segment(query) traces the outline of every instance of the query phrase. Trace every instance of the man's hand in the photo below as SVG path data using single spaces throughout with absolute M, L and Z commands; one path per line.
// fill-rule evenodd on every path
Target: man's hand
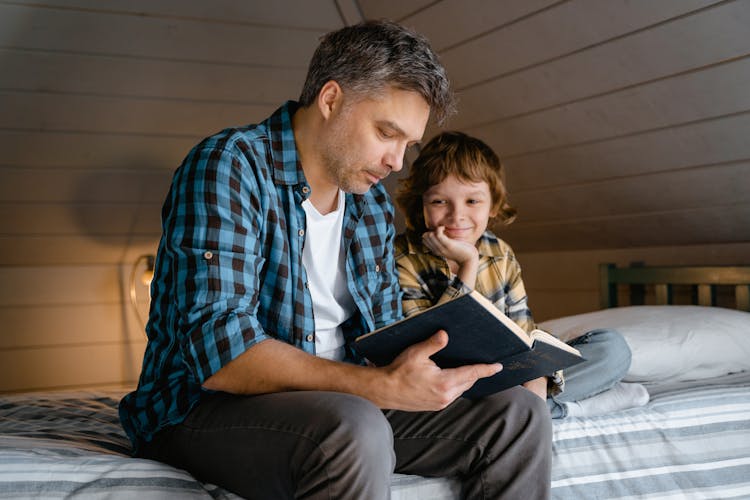
M 449 369 L 441 369 L 429 358 L 448 344 L 448 335 L 442 329 L 430 338 L 405 350 L 389 365 L 381 369 L 387 372 L 384 402 L 380 402 L 381 407 L 412 411 L 433 411 L 445 408 L 474 384 L 478 379 L 496 374 L 503 368 L 500 364 L 475 364 Z

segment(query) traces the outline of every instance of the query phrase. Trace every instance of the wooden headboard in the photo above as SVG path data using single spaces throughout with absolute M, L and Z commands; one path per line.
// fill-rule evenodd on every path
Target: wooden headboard
M 673 290 L 675 286 L 690 287 L 692 291 L 690 303 L 699 305 L 712 306 L 716 305 L 717 287 L 733 289 L 734 305 L 737 310 L 750 311 L 750 266 L 674 266 L 654 267 L 639 265 L 619 268 L 614 264 L 606 263 L 600 265 L 600 307 L 605 308 L 618 307 L 619 285 L 627 285 L 629 292 L 630 305 L 644 304 L 647 290 L 653 288 L 656 304 L 673 304 Z

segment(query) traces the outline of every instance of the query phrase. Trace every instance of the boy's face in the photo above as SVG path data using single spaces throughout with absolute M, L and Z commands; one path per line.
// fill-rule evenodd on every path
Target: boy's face
M 423 195 L 423 210 L 426 228 L 433 230 L 440 226 L 444 226 L 444 234 L 452 239 L 463 241 L 475 245 L 486 229 L 489 219 L 494 216 L 492 196 L 487 182 L 465 182 L 451 175 L 438 184 L 431 186 Z

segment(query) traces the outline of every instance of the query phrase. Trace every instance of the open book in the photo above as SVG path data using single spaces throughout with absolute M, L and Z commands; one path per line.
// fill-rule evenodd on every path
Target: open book
M 470 364 L 500 362 L 503 366 L 502 371 L 490 377 L 479 379 L 463 396 L 473 398 L 480 397 L 512 387 L 542 376 L 549 376 L 558 370 L 583 361 L 579 351 L 542 330 L 535 330 L 529 335 L 517 324 L 505 315 L 480 293 L 473 291 L 361 336 L 355 340 L 353 347 L 356 352 L 378 366 L 387 365 L 405 349 L 415 343 L 425 340 L 441 329 L 447 332 L 449 341 L 446 347 L 431 357 L 441 368 L 451 368 Z

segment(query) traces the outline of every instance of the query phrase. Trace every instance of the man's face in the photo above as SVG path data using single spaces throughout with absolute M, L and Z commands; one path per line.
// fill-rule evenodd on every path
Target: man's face
M 340 108 L 332 112 L 322 138 L 321 153 L 329 180 L 346 192 L 362 194 L 393 171 L 401 170 L 406 149 L 421 140 L 431 110 L 422 96 L 415 92 L 389 88 L 377 97 L 345 100 Z

